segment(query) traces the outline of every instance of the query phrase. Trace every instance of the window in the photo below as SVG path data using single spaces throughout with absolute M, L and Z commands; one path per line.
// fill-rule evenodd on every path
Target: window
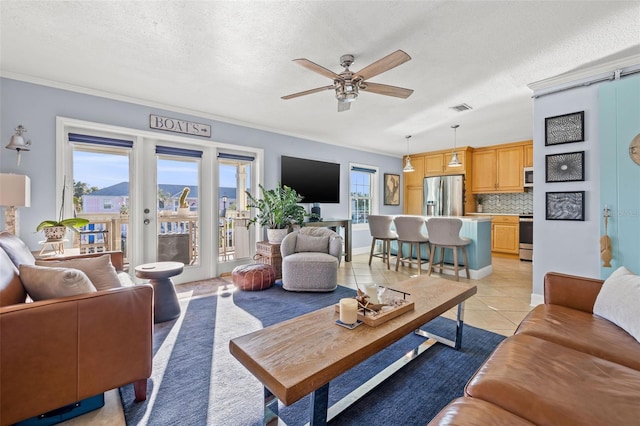
M 110 199 L 103 199 L 103 210 L 109 211 L 110 210 L 113 208 L 112 204 L 112 200 Z
M 368 224 L 368 215 L 377 213 L 377 184 L 376 186 L 378 172 L 377 168 L 370 166 L 352 164 L 350 167 L 350 213 L 352 224 Z

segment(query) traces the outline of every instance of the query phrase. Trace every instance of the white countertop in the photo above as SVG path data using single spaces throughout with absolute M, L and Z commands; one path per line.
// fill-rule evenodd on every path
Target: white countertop
M 481 213 L 471 212 L 466 214 L 476 216 L 516 216 L 529 215 L 531 214 L 523 213 Z

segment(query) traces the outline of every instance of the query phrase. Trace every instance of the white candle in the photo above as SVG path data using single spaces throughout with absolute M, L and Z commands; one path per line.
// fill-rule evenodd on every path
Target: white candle
M 353 298 L 341 298 L 340 301 L 340 321 L 346 324 L 353 324 L 357 322 L 357 316 L 358 302 Z

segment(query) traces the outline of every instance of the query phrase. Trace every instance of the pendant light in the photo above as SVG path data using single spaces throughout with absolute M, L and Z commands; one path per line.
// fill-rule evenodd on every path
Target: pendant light
M 409 153 L 409 140 L 411 137 L 411 135 L 406 135 L 405 138 L 407 142 L 407 154 L 405 166 L 404 165 L 403 172 L 405 173 L 414 172 L 415 170 L 411 163 Z
M 451 161 L 448 163 L 448 167 L 461 167 L 462 163 L 459 161 L 457 152 L 456 151 L 457 140 L 456 135 L 457 128 L 461 126 L 457 124 L 451 126 L 454 130 L 454 147 L 453 149 Z

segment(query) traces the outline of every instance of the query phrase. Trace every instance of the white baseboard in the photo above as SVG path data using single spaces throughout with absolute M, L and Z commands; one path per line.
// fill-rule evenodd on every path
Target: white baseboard
M 531 296 L 531 300 L 530 305 L 534 307 L 541 304 L 544 304 L 544 296 L 539 294 L 532 293 Z

